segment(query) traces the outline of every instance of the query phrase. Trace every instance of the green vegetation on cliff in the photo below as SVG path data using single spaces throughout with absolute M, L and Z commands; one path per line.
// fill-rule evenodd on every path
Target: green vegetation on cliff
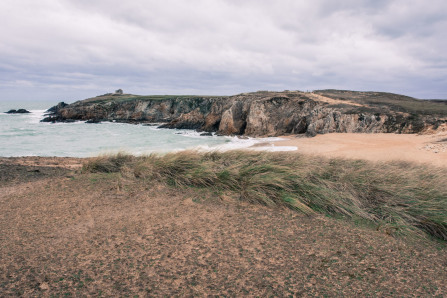
M 224 98 L 227 96 L 208 96 L 186 95 L 139 95 L 127 94 L 119 95 L 114 94 L 110 95 L 104 95 L 91 98 L 82 101 L 78 101 L 77 103 L 96 104 L 110 103 L 111 102 L 118 103 L 122 103 L 136 100 L 141 101 L 151 101 L 174 100 L 184 100 L 188 101 L 201 100 L 205 98 Z
M 344 90 L 337 90 L 330 89 L 326 90 L 318 90 L 314 92 L 317 94 L 334 99 L 344 101 L 351 101 L 362 105 L 377 112 L 380 112 L 386 109 L 397 112 L 401 112 L 416 115 L 437 115 L 443 117 L 447 117 L 447 101 L 442 101 L 420 100 L 415 98 L 397 94 L 382 92 L 364 92 Z

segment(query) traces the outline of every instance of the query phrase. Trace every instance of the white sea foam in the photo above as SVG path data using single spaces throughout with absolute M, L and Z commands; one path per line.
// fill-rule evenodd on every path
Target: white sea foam
M 30 110 L 30 113 L 26 115 L 28 115 L 28 119 L 29 123 L 39 123 L 41 119 L 43 119 L 46 110 Z
M 192 149 L 202 152 L 216 151 L 223 152 L 231 150 L 241 150 L 266 151 L 274 152 L 285 151 L 294 151 L 298 149 L 297 147 L 293 146 L 276 146 L 272 144 L 264 146 L 257 146 L 255 145 L 266 143 L 274 142 L 284 140 L 284 139 L 276 137 L 264 138 L 251 138 L 229 137 L 225 137 L 229 139 L 229 142 L 222 144 L 212 146 L 206 145 L 200 145 Z
M 294 151 L 298 150 L 298 147 L 294 146 L 276 146 L 273 144 L 270 146 L 262 146 L 249 148 L 247 149 L 258 151 L 264 151 L 275 152 L 290 151 Z

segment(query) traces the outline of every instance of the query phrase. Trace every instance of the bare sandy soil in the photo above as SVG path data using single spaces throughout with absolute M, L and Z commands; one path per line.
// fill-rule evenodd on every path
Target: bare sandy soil
M 336 157 L 356 159 L 362 159 L 374 161 L 386 161 L 397 160 L 431 164 L 437 166 L 447 166 L 447 131 L 435 134 L 426 134 L 422 135 L 410 134 L 374 134 L 334 133 L 322 135 L 318 135 L 312 138 L 291 136 L 284 136 L 286 140 L 270 143 L 276 146 L 297 146 L 297 152 L 307 154 L 322 155 L 328 157 Z
M 16 296 L 119 296 L 123 297 L 215 295 L 238 296 L 244 295 L 257 296 L 440 296 L 447 296 L 447 247 L 443 244 L 421 239 L 394 238 L 381 231 L 326 217 L 306 217 L 289 210 L 246 204 L 222 194 L 210 193 L 201 189 L 181 189 L 154 182 L 121 177 L 117 174 L 103 174 L 79 173 L 81 159 L 33 158 L 1 158 L 0 163 L 0 292 L 3 297 Z

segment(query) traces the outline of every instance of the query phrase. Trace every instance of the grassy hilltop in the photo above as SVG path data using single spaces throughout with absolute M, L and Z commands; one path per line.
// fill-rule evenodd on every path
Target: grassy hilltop
M 100 103 L 111 103 L 109 102 L 122 103 L 136 100 L 143 101 L 156 101 L 176 99 L 187 100 L 194 100 L 206 98 L 226 98 L 229 96 L 208 96 L 186 95 L 145 95 L 123 94 L 106 94 L 86 99 L 81 101 L 77 101 L 77 103 L 89 104 Z
M 348 102 L 353 102 L 361 105 L 364 107 L 359 107 L 359 111 L 363 109 L 370 110 L 376 112 L 380 112 L 386 109 L 393 111 L 417 115 L 436 115 L 442 117 L 447 117 L 447 100 L 422 100 L 403 95 L 383 92 L 365 92 L 342 90 L 326 89 L 328 90 L 318 90 L 314 93 L 330 98 L 341 101 L 341 106 L 343 106 L 343 101 L 346 102 L 345 107 L 349 106 Z
M 332 107 L 345 108 L 355 108 L 350 104 L 353 102 L 362 106 L 364 110 L 371 110 L 378 112 L 388 109 L 392 111 L 414 114 L 429 115 L 435 115 L 443 117 L 447 117 L 447 100 L 422 100 L 407 96 L 398 94 L 383 92 L 369 92 L 331 89 L 316 90 L 311 93 L 313 93 L 339 101 L 339 104 L 333 104 Z M 88 104 L 114 102 L 118 103 L 136 100 L 147 101 L 152 101 L 173 99 L 194 100 L 206 98 L 226 99 L 231 96 L 181 95 L 145 95 L 123 94 L 106 94 L 79 101 Z M 256 94 L 265 96 L 282 94 L 290 96 L 295 96 L 300 93 L 306 94 L 306 92 L 294 91 L 275 92 L 271 91 L 259 91 L 245 94 Z M 359 108 L 357 111 L 351 110 L 357 112 L 363 110 Z

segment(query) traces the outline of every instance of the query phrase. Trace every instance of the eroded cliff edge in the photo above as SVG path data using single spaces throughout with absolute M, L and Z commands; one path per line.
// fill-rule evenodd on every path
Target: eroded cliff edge
M 127 94 L 98 96 L 68 105 L 61 103 L 49 110 L 51 114 L 42 121 L 61 122 L 80 120 L 92 122 L 111 121 L 134 123 L 160 123 L 161 127 L 194 129 L 203 131 L 214 132 L 224 135 L 277 136 L 291 134 L 305 134 L 311 136 L 318 134 L 337 132 L 390 133 L 419 133 L 447 127 L 447 104 L 443 102 L 431 102 L 395 94 L 379 92 L 363 92 L 332 90 L 320 90 L 312 92 L 290 91 L 277 92 L 261 91 L 230 96 L 141 96 Z

